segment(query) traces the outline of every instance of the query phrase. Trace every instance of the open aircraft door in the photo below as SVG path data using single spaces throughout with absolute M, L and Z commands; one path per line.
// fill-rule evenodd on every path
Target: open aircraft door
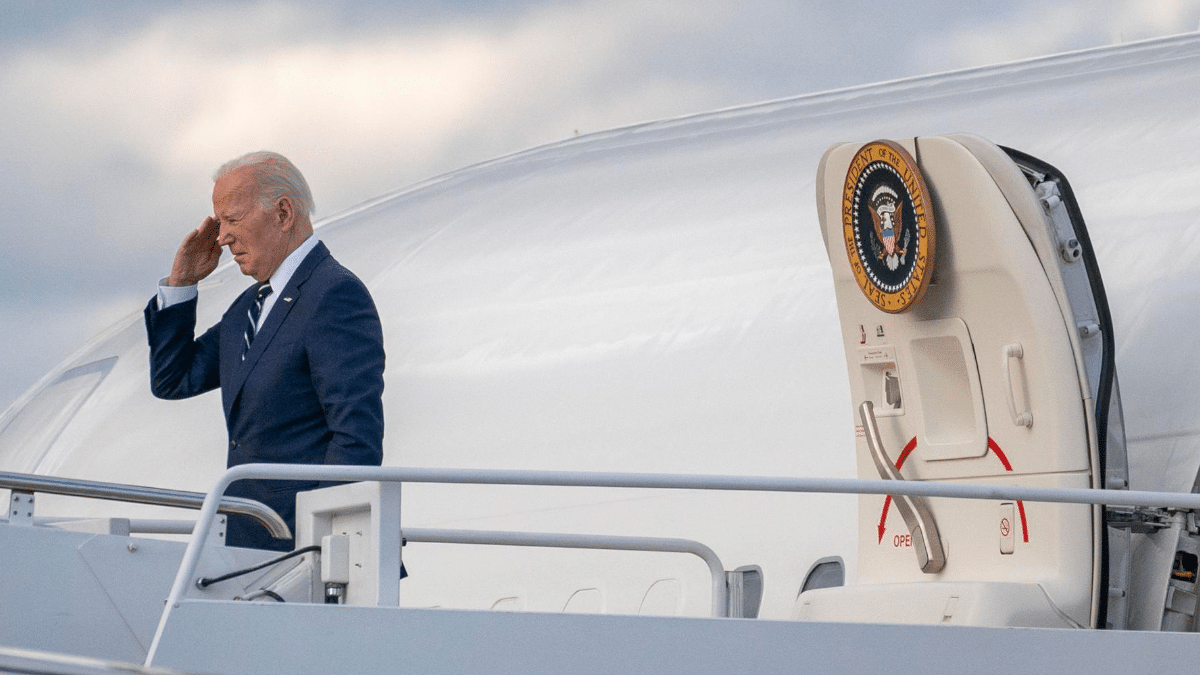
M 974 136 L 958 135 L 835 145 L 822 158 L 818 174 L 817 205 L 834 280 L 853 401 L 858 477 L 1082 488 L 1126 487 L 1127 466 L 1113 358 L 1111 323 L 1097 267 L 1070 186 L 1052 167 Z M 855 585 L 803 593 L 796 606 L 799 619 L 1010 626 L 1094 626 L 1110 624 L 1110 585 L 1124 587 L 1125 566 L 1128 531 L 1107 531 L 1103 508 L 1081 505 L 863 495 L 859 498 L 859 574 Z

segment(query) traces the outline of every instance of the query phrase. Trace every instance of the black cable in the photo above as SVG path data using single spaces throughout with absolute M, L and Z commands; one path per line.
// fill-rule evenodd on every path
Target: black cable
M 244 597 L 240 596 L 235 596 L 232 600 L 239 601 L 254 601 L 261 597 L 269 597 L 281 603 L 286 602 L 284 598 L 274 591 L 266 589 L 260 589 Z
M 292 551 L 276 558 L 272 559 L 253 567 L 233 572 L 214 578 L 202 578 L 197 581 L 197 586 L 201 588 L 205 588 L 213 584 L 230 579 L 262 569 L 299 555 L 310 552 L 316 552 L 321 550 L 320 545 L 314 545 Z

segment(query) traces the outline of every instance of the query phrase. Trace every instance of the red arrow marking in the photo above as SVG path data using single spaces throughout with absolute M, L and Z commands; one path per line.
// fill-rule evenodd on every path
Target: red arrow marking
M 905 447 L 896 462 L 896 467 L 899 472 L 908 457 L 915 449 L 917 445 L 917 438 L 914 436 Z
M 994 453 L 1007 472 L 1012 472 L 1013 469 L 1008 459 L 995 440 L 988 436 L 988 449 Z M 878 528 L 878 543 L 881 543 L 886 527 L 886 522 L 893 496 L 887 495 L 884 503 Z M 896 467 L 899 472 L 908 457 L 916 449 L 918 439 L 914 436 L 907 444 L 896 462 Z M 1029 543 L 1029 535 L 1027 521 L 1023 502 L 1018 499 L 1017 504 L 1021 522 L 1023 539 L 1024 543 Z
M 1007 458 L 994 439 L 988 437 L 988 448 L 996 455 L 1003 465 L 1006 471 L 1013 472 L 1012 467 Z M 1018 499 L 1017 504 L 1022 526 L 1023 542 L 1028 544 L 1029 538 L 1028 529 L 1023 502 Z
M 1006 456 L 995 441 L 995 440 L 990 437 L 988 439 L 988 449 L 995 453 L 998 459 L 1000 460 L 1006 471 L 1010 472 L 1014 471 Z
M 882 510 L 880 522 L 878 526 L 878 542 L 881 543 L 886 527 L 886 521 L 889 509 L 892 499 L 892 495 L 887 495 L 885 499 L 885 503 Z M 917 438 L 914 436 L 906 445 L 895 464 L 897 471 L 899 471 L 910 454 L 915 450 L 917 443 Z
M 886 527 L 886 520 L 892 497 L 893 496 L 887 494 L 881 515 L 880 522 L 878 526 L 878 543 L 881 543 Z

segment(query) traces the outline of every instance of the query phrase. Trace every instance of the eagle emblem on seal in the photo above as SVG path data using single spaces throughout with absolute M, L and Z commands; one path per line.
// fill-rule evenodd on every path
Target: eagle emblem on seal
M 904 248 L 897 248 L 896 237 L 897 223 L 902 222 L 903 216 L 903 204 L 894 190 L 885 185 L 880 185 L 875 190 L 869 201 L 871 214 L 878 242 L 882 244 L 882 251 L 877 244 L 873 251 L 877 260 L 883 261 L 889 270 L 895 271 L 906 259 L 908 242 L 911 236 L 905 236 Z

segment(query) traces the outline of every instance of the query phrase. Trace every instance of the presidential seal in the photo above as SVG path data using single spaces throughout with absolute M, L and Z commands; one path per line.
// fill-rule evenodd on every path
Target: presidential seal
M 934 221 L 928 200 L 928 191 L 916 162 L 904 148 L 891 141 L 880 140 L 866 144 L 856 153 L 850 164 L 844 184 L 842 217 L 845 241 L 851 268 L 862 291 L 874 305 L 885 312 L 896 313 L 903 311 L 921 298 L 932 275 L 935 251 Z

